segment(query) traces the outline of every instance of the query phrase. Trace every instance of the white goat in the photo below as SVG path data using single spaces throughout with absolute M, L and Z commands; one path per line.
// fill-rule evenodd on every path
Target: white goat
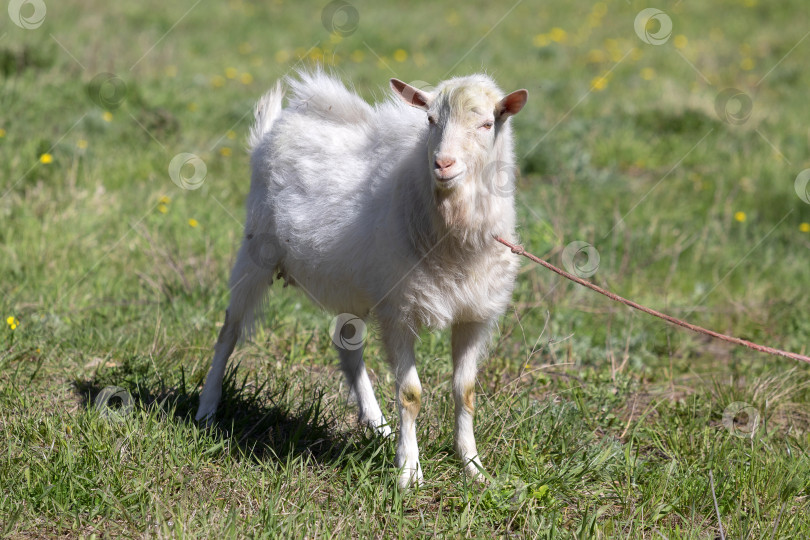
M 477 363 L 485 353 L 494 326 L 509 302 L 518 265 L 517 257 L 493 240 L 493 233 L 514 240 L 513 145 L 508 118 L 521 110 L 529 94 L 522 89 L 505 96 L 488 76 L 479 75 L 450 79 L 428 93 L 392 78 L 389 84 L 398 98 L 372 107 L 335 79 L 318 70 L 287 81 L 293 93 L 283 111 L 281 82 L 258 102 L 250 138 L 252 174 L 244 239 L 230 278 L 231 298 L 195 418 L 209 422 L 218 405 L 226 362 L 242 332 L 252 329 L 253 317 L 275 273 L 302 289 L 322 308 L 364 319 L 375 316 L 396 382 L 399 425 L 396 465 L 401 468 L 400 487 L 422 482 L 414 423 L 421 406 L 421 386 L 415 365 L 414 344 L 421 327 L 444 328 L 452 324 L 453 392 L 455 403 L 455 446 L 468 474 L 478 479 L 482 469 L 472 429 Z M 388 436 L 391 432 L 376 399 L 364 365 L 362 341 L 350 335 L 358 325 L 344 326 L 352 316 L 338 317 L 333 337 L 351 393 L 357 398 L 359 421 Z

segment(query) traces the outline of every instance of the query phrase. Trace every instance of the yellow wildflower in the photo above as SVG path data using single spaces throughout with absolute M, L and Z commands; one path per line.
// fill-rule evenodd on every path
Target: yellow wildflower
M 230 157 L 232 154 L 232 149 L 229 147 L 222 147 L 219 152 L 224 157 Z
M 160 197 L 159 202 L 159 203 L 163 204 L 168 205 L 171 201 L 170 197 L 164 195 Z
M 806 233 L 810 232 L 810 223 L 804 222 L 799 225 L 799 230 L 802 232 Z
M 10 328 L 11 330 L 15 330 L 19 324 L 19 321 L 13 316 L 9 316 L 6 320 L 7 324 Z
M 233 79 L 237 76 L 238 72 L 239 71 L 235 68 L 233 67 L 229 67 L 225 69 L 225 76 L 229 79 Z
M 80 149 L 86 149 L 88 146 L 88 141 L 84 139 L 79 139 L 76 144 L 76 146 Z
M 188 223 L 192 228 L 196 228 L 199 224 L 197 220 L 193 218 L 188 219 Z
M 281 49 L 275 53 L 274 58 L 276 62 L 281 64 L 285 63 L 289 60 L 290 56 L 289 52 L 285 49 Z
M 1 138 L 5 137 L 6 133 L 6 130 L 1 128 L 0 129 L 0 138 Z
M 608 74 L 603 76 L 599 76 L 592 79 L 591 84 L 591 90 L 596 91 L 600 91 L 607 87 L 609 78 Z
M 674 46 L 678 49 L 683 49 L 687 46 L 688 42 L 688 41 L 687 37 L 681 34 L 674 36 L 673 42 Z
M 550 44 L 550 37 L 546 34 L 538 34 L 533 37 L 533 42 L 534 46 L 539 47 L 545 47 Z
M 248 85 L 252 83 L 253 81 L 253 76 L 249 73 L 245 72 L 241 74 L 240 78 L 240 82 L 243 84 Z
M 49 164 L 53 162 L 53 156 L 49 153 L 43 153 L 39 158 L 40 163 L 45 164 Z
M 548 35 L 549 39 L 554 42 L 559 43 L 564 43 L 567 39 L 567 33 L 563 28 L 555 27 L 551 29 Z
M 734 214 L 734 219 L 738 222 L 742 223 L 746 221 L 747 217 L 745 213 L 746 212 L 739 211 Z
M 393 56 L 394 60 L 401 63 L 407 60 L 408 54 L 404 49 L 398 49 L 394 52 Z
M 113 120 L 113 116 L 111 112 L 107 111 L 105 111 L 102 115 L 103 120 L 107 122 L 111 122 Z

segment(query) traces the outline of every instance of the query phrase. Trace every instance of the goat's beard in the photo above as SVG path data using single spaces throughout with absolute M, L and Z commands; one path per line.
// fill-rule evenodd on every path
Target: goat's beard
M 446 232 L 463 232 L 466 234 L 473 225 L 473 215 L 475 208 L 474 201 L 470 193 L 471 188 L 465 183 L 471 179 L 467 178 L 462 181 L 459 185 L 454 186 L 450 189 L 437 187 L 434 190 L 437 213 Z

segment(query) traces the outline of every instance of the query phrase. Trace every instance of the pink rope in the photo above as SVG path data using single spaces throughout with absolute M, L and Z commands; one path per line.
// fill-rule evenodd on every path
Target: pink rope
M 608 291 L 590 282 L 564 271 L 528 252 L 521 246 L 512 243 L 500 237 L 494 236 L 497 241 L 510 248 L 513 253 L 523 256 L 566 278 L 597 292 L 609 298 L 646 313 L 662 319 L 673 324 L 686 328 L 694 332 L 701 333 L 725 341 L 750 348 L 757 351 L 810 363 L 810 357 L 796 353 L 761 345 L 745 340 L 723 334 L 697 326 L 671 316 L 646 307 Z

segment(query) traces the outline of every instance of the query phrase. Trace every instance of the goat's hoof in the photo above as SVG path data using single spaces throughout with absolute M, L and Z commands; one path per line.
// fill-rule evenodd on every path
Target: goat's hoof
M 490 484 L 490 480 L 483 467 L 478 461 L 467 463 L 464 469 L 465 476 L 471 481 L 477 484 L 483 485 L 485 486 Z
M 207 407 L 202 404 L 201 403 L 195 416 L 195 421 L 199 424 L 205 427 L 210 427 L 213 425 L 216 409 L 216 407 Z
M 417 464 L 416 468 L 405 468 L 400 474 L 398 481 L 398 485 L 401 490 L 406 491 L 413 487 L 419 487 L 423 485 L 424 481 L 421 466 Z

